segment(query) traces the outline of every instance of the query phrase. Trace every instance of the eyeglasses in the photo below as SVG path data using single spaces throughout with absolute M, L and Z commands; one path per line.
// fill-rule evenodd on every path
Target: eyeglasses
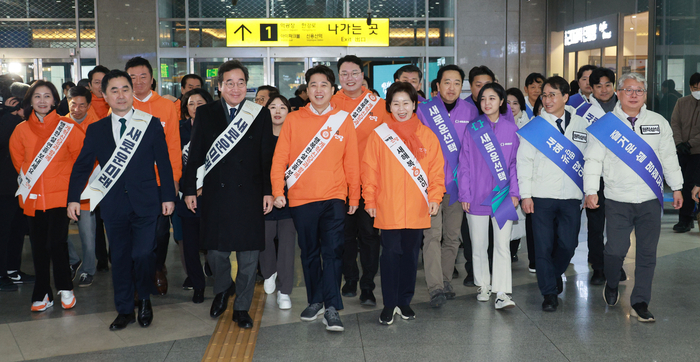
M 542 100 L 551 99 L 553 99 L 560 95 L 556 93 L 551 93 L 549 94 L 543 94 L 540 96 Z
M 350 77 L 355 78 L 359 77 L 362 72 L 358 71 L 353 71 L 352 73 L 344 72 L 342 72 L 339 74 L 340 78 L 348 78 Z
M 625 89 L 619 89 L 623 91 L 624 91 L 625 95 L 630 96 L 634 93 L 635 94 L 638 96 L 643 96 L 646 92 L 646 90 L 644 89 L 636 89 L 629 88 Z
M 262 97 L 258 97 L 254 99 L 256 103 L 258 102 L 262 102 L 266 101 L 266 98 Z
M 245 88 L 246 86 L 246 82 L 242 81 L 235 82 L 231 80 L 224 82 L 224 86 L 228 89 L 241 88 Z

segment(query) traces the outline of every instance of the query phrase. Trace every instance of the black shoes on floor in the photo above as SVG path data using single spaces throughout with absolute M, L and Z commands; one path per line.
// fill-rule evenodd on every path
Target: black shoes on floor
M 133 324 L 136 320 L 134 312 L 129 314 L 119 314 L 109 327 L 109 329 L 113 331 L 120 330 L 126 328 L 128 324 Z
M 253 321 L 248 312 L 249 311 L 238 311 L 234 310 L 233 312 L 233 316 L 232 320 L 237 323 L 238 326 L 243 329 L 249 329 L 253 327 Z
M 357 296 L 357 281 L 346 281 L 345 285 L 342 287 L 341 294 L 344 297 L 353 297 Z
M 544 295 L 544 300 L 542 304 L 542 310 L 546 312 L 554 312 L 557 310 L 558 304 L 558 299 L 557 295 L 554 294 Z

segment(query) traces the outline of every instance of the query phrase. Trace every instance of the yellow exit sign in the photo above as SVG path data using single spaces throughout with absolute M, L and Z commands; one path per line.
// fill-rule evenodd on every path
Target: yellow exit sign
M 330 18 L 317 19 L 234 19 L 226 19 L 227 47 L 270 47 L 303 46 L 360 46 L 365 47 L 378 46 L 389 46 L 389 19 L 372 19 L 372 24 L 368 25 L 365 19 Z

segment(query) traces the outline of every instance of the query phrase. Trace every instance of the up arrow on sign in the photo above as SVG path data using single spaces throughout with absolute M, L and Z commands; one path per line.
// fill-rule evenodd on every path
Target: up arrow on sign
M 245 31 L 246 31 L 250 34 L 252 34 L 252 32 L 243 24 L 237 28 L 234 32 L 234 34 L 238 33 L 240 30 L 241 34 L 241 40 L 243 41 L 245 40 L 244 35 L 245 37 Z

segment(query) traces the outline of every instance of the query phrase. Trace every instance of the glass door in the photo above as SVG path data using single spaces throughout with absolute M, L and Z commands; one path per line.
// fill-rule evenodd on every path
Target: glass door
M 273 72 L 274 85 L 280 90 L 280 93 L 288 99 L 295 97 L 295 93 L 297 89 L 301 84 L 305 84 L 306 58 L 271 58 L 271 61 Z
M 60 90 L 63 83 L 69 81 L 78 82 L 72 77 L 74 64 L 72 60 L 58 59 L 43 59 L 41 68 L 42 72 L 40 78 L 50 82 L 58 89 Z

